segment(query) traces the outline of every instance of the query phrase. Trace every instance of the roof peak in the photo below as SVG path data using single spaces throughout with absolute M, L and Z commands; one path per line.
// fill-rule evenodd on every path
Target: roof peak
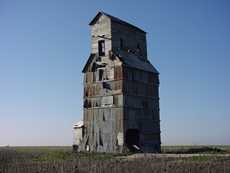
M 108 17 L 114 22 L 120 23 L 120 24 L 128 26 L 137 30 L 141 32 L 146 33 L 145 31 L 137 27 L 136 26 L 129 23 L 120 19 L 109 14 L 103 11 L 99 11 L 95 17 L 93 18 L 89 24 L 89 25 L 93 25 L 98 19 L 101 15 L 104 15 Z

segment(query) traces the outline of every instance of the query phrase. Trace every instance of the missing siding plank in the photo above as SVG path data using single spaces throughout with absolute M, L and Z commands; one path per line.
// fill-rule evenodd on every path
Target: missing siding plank
M 103 141 L 102 137 L 101 130 L 99 130 L 99 145 L 102 146 L 103 146 Z

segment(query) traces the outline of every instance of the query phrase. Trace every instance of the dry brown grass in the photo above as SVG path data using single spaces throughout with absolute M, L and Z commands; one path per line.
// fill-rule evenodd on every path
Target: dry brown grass
M 210 155 L 199 155 L 195 154 L 188 157 L 182 157 L 187 155 L 181 155 L 175 158 L 173 155 L 139 154 L 124 156 L 111 154 L 85 153 L 73 153 L 69 147 L 69 149 L 57 148 L 56 149 L 52 148 L 29 148 L 27 151 L 26 148 L 14 148 L 0 149 L 0 173 L 146 173 L 150 172 L 153 173 L 187 173 L 185 172 L 192 173 L 230 173 L 230 156 L 224 155 L 208 154 Z

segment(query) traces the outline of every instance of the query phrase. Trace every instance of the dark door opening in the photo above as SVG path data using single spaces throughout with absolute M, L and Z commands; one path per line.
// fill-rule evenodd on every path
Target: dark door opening
M 126 132 L 126 144 L 129 150 L 132 152 L 140 151 L 139 142 L 139 130 L 137 129 L 128 129 Z

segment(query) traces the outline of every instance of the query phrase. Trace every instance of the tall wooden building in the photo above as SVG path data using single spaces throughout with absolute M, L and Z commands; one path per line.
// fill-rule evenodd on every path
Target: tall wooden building
M 123 152 L 137 150 L 145 152 L 159 152 L 161 143 L 160 138 L 159 100 L 159 73 L 149 61 L 147 57 L 147 53 L 146 32 L 139 28 L 117 18 L 103 12 L 99 12 L 90 23 L 91 29 L 91 53 L 83 69 L 84 77 L 84 115 L 83 119 L 84 123 L 83 133 L 83 137 L 78 148 L 80 150 L 100 152 Z

